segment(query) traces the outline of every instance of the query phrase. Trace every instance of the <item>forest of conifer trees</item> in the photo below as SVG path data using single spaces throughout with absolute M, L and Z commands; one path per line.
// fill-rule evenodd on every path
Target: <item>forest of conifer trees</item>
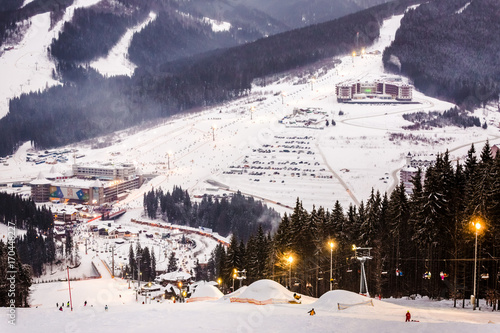
M 500 223 L 500 156 L 492 157 L 488 141 L 477 159 L 474 145 L 471 146 L 463 163 L 452 163 L 448 152 L 437 156 L 435 164 L 424 172 L 420 169 L 412 181 L 414 188 L 411 194 L 407 194 L 403 184 L 397 186 L 390 195 L 372 191 L 370 197 L 358 206 L 342 207 L 338 201 L 331 208 L 315 207 L 309 212 L 304 209 L 298 198 L 292 214 L 283 216 L 277 232 L 273 235 L 264 233 L 261 228 L 245 243 L 233 237 L 227 251 L 221 245 L 215 250 L 208 266 L 208 274 L 211 279 L 222 278 L 229 287 L 233 268 L 248 270 L 247 284 L 264 277 L 276 280 L 286 286 L 290 285 L 287 276 L 292 275 L 291 290 L 317 297 L 329 289 L 330 266 L 332 270 L 334 288 L 359 291 L 359 262 L 354 259 L 353 245 L 360 247 L 371 247 L 371 259 L 366 263 L 369 294 L 399 297 L 419 294 L 435 298 L 447 298 L 460 299 L 469 298 L 473 290 L 475 230 L 472 223 L 480 222 L 482 226 L 478 233 L 478 297 L 497 302 L 499 297 Z M 332 263 L 328 244 L 332 240 L 335 244 Z M 293 259 L 292 265 L 287 260 L 291 255 Z

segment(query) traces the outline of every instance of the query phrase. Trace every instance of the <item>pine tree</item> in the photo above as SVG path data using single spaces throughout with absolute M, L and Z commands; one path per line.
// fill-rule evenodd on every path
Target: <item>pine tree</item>
M 178 270 L 177 261 L 175 257 L 175 252 L 171 252 L 170 257 L 169 255 L 168 263 L 167 272 L 175 272 Z

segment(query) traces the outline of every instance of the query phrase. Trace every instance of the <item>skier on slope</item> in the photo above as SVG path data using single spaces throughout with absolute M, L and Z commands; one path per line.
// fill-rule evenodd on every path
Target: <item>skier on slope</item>
M 405 322 L 410 322 L 411 320 L 411 315 L 409 311 L 409 309 L 406 314 L 406 318 Z
M 314 316 L 315 315 L 315 311 L 313 307 L 310 311 L 307 312 L 311 315 L 309 316 Z

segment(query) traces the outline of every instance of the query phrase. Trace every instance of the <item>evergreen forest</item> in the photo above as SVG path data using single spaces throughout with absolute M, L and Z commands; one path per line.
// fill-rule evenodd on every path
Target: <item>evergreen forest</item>
M 500 91 L 500 68 L 498 64 L 500 49 L 500 37 L 497 32 L 500 28 L 500 3 L 496 0 L 449 0 L 427 2 L 414 9 L 410 9 L 401 22 L 401 26 L 392 44 L 384 51 L 383 58 L 385 68 L 409 77 L 413 80 L 415 87 L 427 95 L 442 98 L 467 107 L 472 107 L 498 100 Z
M 317 297 L 329 290 L 330 270 L 332 270 L 332 288 L 359 292 L 360 280 L 360 262 L 356 260 L 354 248 L 370 248 L 371 260 L 367 260 L 366 267 L 368 290 L 371 296 L 396 297 L 423 295 L 434 299 L 453 298 L 459 307 L 473 291 L 475 238 L 477 233 L 477 253 L 478 263 L 477 278 L 478 298 L 485 298 L 493 304 L 497 304 L 499 298 L 500 224 L 500 156 L 493 157 L 487 142 L 480 153 L 476 155 L 475 146 L 471 146 L 463 163 L 451 161 L 448 152 L 438 155 L 434 164 L 425 171 L 419 170 L 412 180 L 413 189 L 409 195 L 402 183 L 391 193 L 382 194 L 373 190 L 369 198 L 358 206 L 342 207 L 337 200 L 331 208 L 315 207 L 309 212 L 304 209 L 298 198 L 293 213 L 283 216 L 276 233 L 264 233 L 261 228 L 245 242 L 233 237 L 228 248 L 220 246 L 215 250 L 207 268 L 207 276 L 214 281 L 220 277 L 229 291 L 234 269 L 247 271 L 246 284 L 265 278 L 276 280 L 294 291 Z M 333 250 L 328 244 L 334 242 Z M 477 222 L 481 228 L 476 229 Z
M 209 195 L 204 195 L 200 202 L 192 202 L 188 192 L 176 185 L 171 192 L 164 193 L 161 189 L 156 191 L 152 190 L 144 194 L 144 207 L 146 215 L 152 219 L 160 218 L 174 224 L 209 228 L 225 237 L 232 233 L 245 241 L 261 227 L 266 232 L 270 232 L 280 219 L 279 215 L 275 210 L 268 207 L 260 201 L 251 197 L 247 197 L 238 192 L 230 196 L 219 199 Z

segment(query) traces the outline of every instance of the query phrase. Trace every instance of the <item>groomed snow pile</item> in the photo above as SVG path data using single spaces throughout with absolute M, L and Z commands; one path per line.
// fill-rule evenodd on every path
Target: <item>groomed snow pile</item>
M 223 293 L 216 287 L 212 285 L 199 285 L 195 290 L 191 297 L 187 299 L 187 303 L 195 302 L 199 301 L 216 300 L 220 299 L 223 295 Z
M 265 279 L 254 282 L 237 297 L 231 297 L 229 301 L 233 302 L 246 303 L 250 303 L 260 305 L 271 304 L 288 303 L 294 300 L 293 294 L 284 287 L 278 283 L 271 280 Z
M 312 306 L 315 308 L 330 311 L 336 311 L 345 310 L 354 311 L 351 309 L 358 309 L 356 311 L 366 311 L 369 309 L 373 309 L 375 305 L 375 301 L 370 298 L 363 296 L 353 292 L 342 290 L 333 290 L 335 291 L 330 291 L 322 295 L 316 302 L 312 303 Z M 378 302 L 377 305 L 378 305 L 382 302 Z
M 224 295 L 222 299 L 221 300 L 225 301 L 230 300 L 230 298 L 239 296 L 242 293 L 249 287 L 247 286 L 242 286 L 242 287 L 238 289 L 231 293 Z

